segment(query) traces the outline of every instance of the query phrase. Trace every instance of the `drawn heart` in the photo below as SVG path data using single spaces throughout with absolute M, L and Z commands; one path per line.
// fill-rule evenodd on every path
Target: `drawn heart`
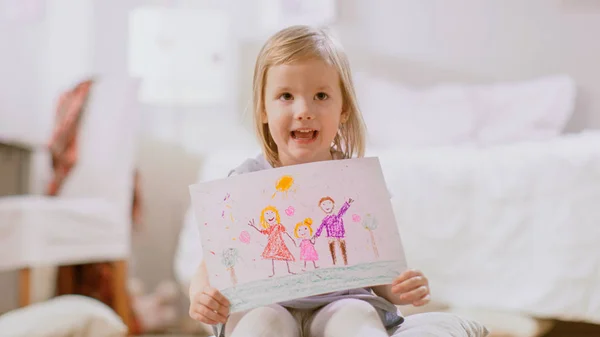
M 250 234 L 246 231 L 242 231 L 240 234 L 239 238 L 242 243 L 249 243 L 250 241 Z
M 285 213 L 289 216 L 293 216 L 295 212 L 295 209 L 291 206 L 289 206 L 285 211 Z
M 361 219 L 360 215 L 356 214 L 353 214 L 352 216 L 352 220 L 355 222 L 360 222 L 361 220 Z

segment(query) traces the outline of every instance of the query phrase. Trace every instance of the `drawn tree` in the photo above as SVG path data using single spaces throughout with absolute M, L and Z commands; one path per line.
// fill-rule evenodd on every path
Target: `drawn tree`
M 371 240 L 371 244 L 376 258 L 379 258 L 379 255 L 378 251 L 377 246 L 373 232 L 375 230 L 378 228 L 378 223 L 376 218 L 371 214 L 367 214 L 363 217 L 362 222 L 362 226 L 369 232 Z
M 235 248 L 228 248 L 223 251 L 222 256 L 222 261 L 221 259 L 222 264 L 226 267 L 230 274 L 231 281 L 234 286 L 237 284 L 237 278 L 235 272 L 235 266 L 239 258 L 239 251 Z

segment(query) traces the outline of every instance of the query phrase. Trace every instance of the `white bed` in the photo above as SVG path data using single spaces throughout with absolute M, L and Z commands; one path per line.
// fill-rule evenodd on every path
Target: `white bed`
M 393 205 L 410 266 L 424 269 L 430 279 L 434 298 L 455 307 L 495 309 L 522 312 L 533 316 L 600 323 L 600 131 L 558 137 L 553 140 L 522 142 L 484 148 L 451 146 L 414 149 L 392 149 L 371 151 L 370 155 L 380 157 L 386 179 L 393 196 Z

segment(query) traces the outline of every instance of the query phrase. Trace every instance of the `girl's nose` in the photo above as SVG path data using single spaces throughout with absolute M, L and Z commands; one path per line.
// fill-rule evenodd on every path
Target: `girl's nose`
M 295 118 L 298 120 L 311 120 L 315 118 L 314 114 L 309 104 L 298 99 L 295 114 Z

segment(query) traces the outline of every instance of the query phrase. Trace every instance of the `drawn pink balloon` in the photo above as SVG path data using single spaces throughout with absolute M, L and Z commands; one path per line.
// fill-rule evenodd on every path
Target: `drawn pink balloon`
M 295 212 L 295 209 L 291 206 L 289 206 L 285 211 L 285 213 L 289 216 L 293 216 Z
M 360 215 L 356 214 L 353 214 L 352 216 L 352 220 L 355 222 L 360 222 L 361 220 L 361 219 Z
M 240 234 L 239 238 L 242 243 L 249 243 L 250 241 L 250 234 L 246 231 L 242 231 Z

